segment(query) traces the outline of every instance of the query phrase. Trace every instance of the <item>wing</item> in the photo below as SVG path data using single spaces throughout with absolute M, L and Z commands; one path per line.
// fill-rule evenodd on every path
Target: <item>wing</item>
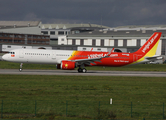
M 106 55 L 106 56 L 94 58 L 87 59 L 83 59 L 71 60 L 74 61 L 79 65 L 83 65 L 83 64 L 91 66 L 91 64 L 97 64 L 94 62 L 102 62 L 100 61 L 104 58 L 110 57 L 111 53 L 113 52 L 114 48 Z
M 82 65 L 83 64 L 91 66 L 91 64 L 97 64 L 94 62 L 101 62 L 101 61 L 103 57 L 99 57 L 101 58 L 97 58 L 87 59 L 83 59 L 73 60 L 71 61 L 75 61 L 78 65 Z
M 154 55 L 153 57 L 146 57 L 144 58 L 150 61 L 160 60 L 164 58 L 163 57 L 158 55 Z

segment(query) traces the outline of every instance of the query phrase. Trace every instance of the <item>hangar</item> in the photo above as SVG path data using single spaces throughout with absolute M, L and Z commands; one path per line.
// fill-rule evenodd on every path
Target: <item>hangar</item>
M 41 24 L 43 24 L 39 21 L 0 21 L 0 52 L 6 52 L 13 49 L 20 48 L 35 48 L 35 46 L 40 46 L 38 47 L 50 45 L 50 37 L 49 35 L 45 35 L 41 34 Z
M 66 45 L 70 46 L 71 45 L 80 46 L 82 48 L 78 50 L 88 50 L 92 48 L 92 47 L 103 48 L 118 48 L 122 50 L 124 52 L 134 52 L 139 49 L 154 32 L 162 32 L 161 40 L 160 40 L 157 52 L 157 54 L 164 55 L 166 55 L 166 26 L 127 26 L 125 27 L 121 27 L 113 28 L 98 30 L 87 32 L 76 34 L 71 34 L 67 36 L 63 36 L 59 37 L 58 42 L 59 45 Z M 103 49 L 98 49 L 101 50 Z
M 26 34 L 41 34 L 41 26 L 42 22 L 40 21 L 0 21 L 0 32 L 3 33 L 1 32 L 6 33 L 16 33 L 23 34 L 21 33 Z
M 73 45 L 74 46 L 63 45 L 65 46 L 58 45 L 58 38 L 62 36 L 67 36 L 71 34 L 77 34 L 89 31 L 91 31 L 109 28 L 110 27 L 93 24 L 59 24 L 42 24 L 42 22 L 40 21 L 0 21 L 0 51 L 7 50 L 15 49 L 18 44 L 18 48 L 20 48 L 20 46 L 24 48 L 24 47 L 29 48 L 27 47 L 34 48 L 42 47 L 45 48 L 59 49 L 76 50 L 77 50 L 77 46 Z M 10 49 L 7 48 L 9 47 Z
M 110 27 L 104 26 L 93 24 L 42 24 L 41 27 L 41 33 L 43 33 L 45 35 L 50 35 L 50 45 L 58 45 L 58 38 L 62 36 L 67 36 L 71 34 L 77 34 L 81 33 L 86 32 L 97 30 L 109 28 Z

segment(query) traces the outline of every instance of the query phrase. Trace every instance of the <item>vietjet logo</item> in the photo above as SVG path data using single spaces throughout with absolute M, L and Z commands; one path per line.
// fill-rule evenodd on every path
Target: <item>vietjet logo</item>
M 148 48 L 149 50 L 150 45 L 153 43 L 156 38 L 157 38 L 158 34 L 156 34 L 147 44 L 147 46 L 146 44 L 142 51 L 144 54 Z
M 68 64 L 65 64 L 66 69 L 68 66 Z
M 107 55 L 108 54 L 102 54 L 104 53 L 100 54 L 92 54 L 88 55 L 88 59 L 97 58 L 103 57 Z

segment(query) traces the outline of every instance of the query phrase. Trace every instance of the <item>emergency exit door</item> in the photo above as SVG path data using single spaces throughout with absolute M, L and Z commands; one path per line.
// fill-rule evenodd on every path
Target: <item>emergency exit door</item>
M 52 51 L 52 59 L 56 59 L 56 52 L 54 51 Z

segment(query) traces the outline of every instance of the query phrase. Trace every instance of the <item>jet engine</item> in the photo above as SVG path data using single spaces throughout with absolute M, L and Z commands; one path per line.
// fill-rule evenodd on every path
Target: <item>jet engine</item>
M 61 64 L 57 64 L 56 67 L 57 69 L 70 70 L 74 70 L 75 67 L 76 69 L 76 63 L 71 61 L 70 61 L 65 60 L 61 61 Z

